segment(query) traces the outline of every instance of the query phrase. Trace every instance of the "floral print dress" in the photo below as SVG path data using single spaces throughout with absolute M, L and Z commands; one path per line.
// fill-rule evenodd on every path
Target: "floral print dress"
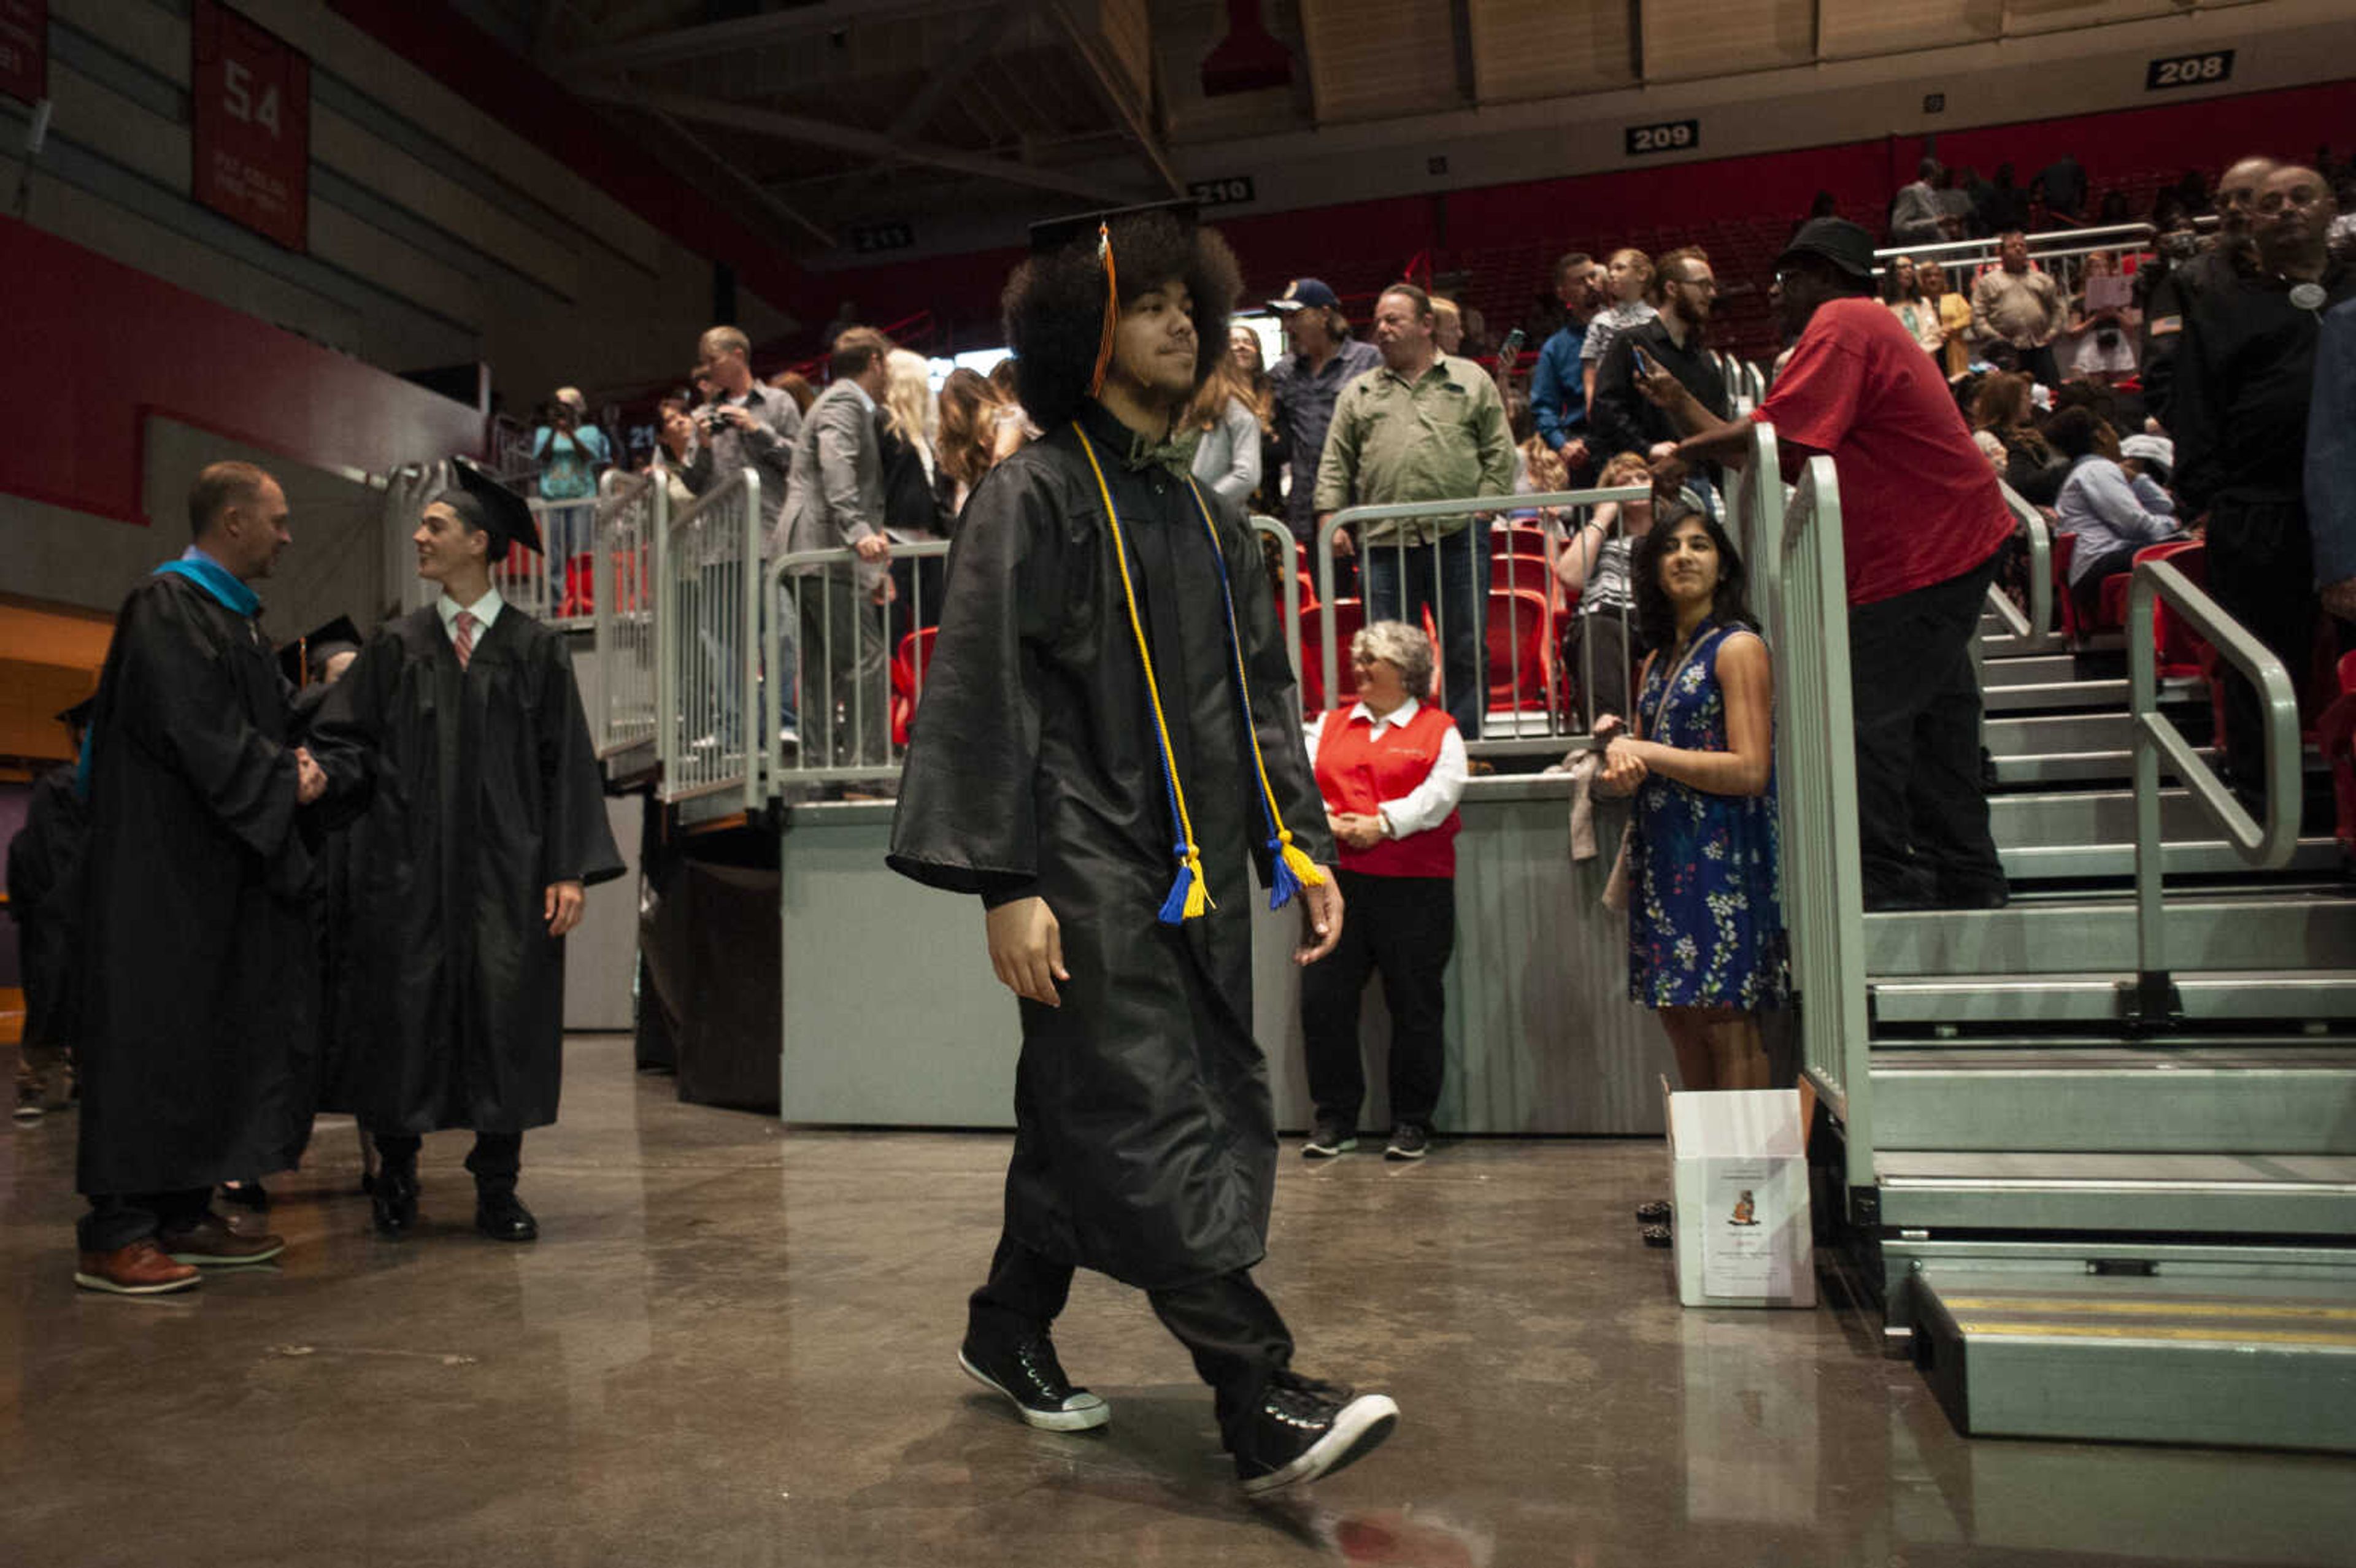
M 1630 912 L 1630 998 L 1647 1007 L 1723 1007 L 1746 1009 L 1781 1006 L 1788 988 L 1786 946 L 1780 906 L 1778 809 L 1773 782 L 1756 798 L 1712 794 L 1653 773 L 1644 779 L 1633 801 L 1633 832 L 1629 841 Z M 1726 751 L 1730 745 L 1723 688 L 1715 673 L 1716 657 L 1729 636 L 1748 634 L 1750 628 L 1706 622 L 1695 630 L 1693 652 L 1680 664 L 1665 649 L 1645 675 L 1636 709 L 1645 719 L 1644 737 L 1683 751 Z

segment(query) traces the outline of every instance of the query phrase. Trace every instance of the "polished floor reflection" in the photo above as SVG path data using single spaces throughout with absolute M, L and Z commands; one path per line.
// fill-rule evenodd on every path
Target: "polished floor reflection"
M 153 1301 L 91 1297 L 70 1285 L 72 1117 L 0 1136 L 0 1564 L 51 1565 L 1938 1565 L 2356 1563 L 2356 1463 L 2322 1457 L 1960 1440 L 1912 1370 L 1874 1354 L 1875 1327 L 1853 1312 L 1695 1312 L 1676 1306 L 1664 1254 L 1644 1249 L 1628 1211 L 1664 1187 L 1664 1152 L 1655 1143 L 1474 1142 L 1409 1168 L 1357 1156 L 1313 1168 L 1285 1159 L 1267 1284 L 1297 1328 L 1303 1369 L 1393 1391 L 1406 1412 L 1399 1435 L 1369 1461 L 1280 1505 L 1244 1503 L 1217 1449 L 1207 1395 L 1139 1296 L 1085 1275 L 1058 1336 L 1067 1366 L 1115 1404 L 1111 1427 L 1078 1437 L 1029 1432 L 957 1372 L 963 1301 L 994 1239 L 1003 1137 L 790 1132 L 764 1118 L 677 1104 L 670 1080 L 633 1076 L 626 1041 L 585 1036 L 571 1042 L 563 1125 L 526 1140 L 524 1189 L 545 1239 L 517 1248 L 474 1236 L 463 1134 L 427 1141 L 422 1232 L 398 1244 L 370 1236 L 349 1124 L 323 1124 L 308 1170 L 275 1183 L 284 1264 Z

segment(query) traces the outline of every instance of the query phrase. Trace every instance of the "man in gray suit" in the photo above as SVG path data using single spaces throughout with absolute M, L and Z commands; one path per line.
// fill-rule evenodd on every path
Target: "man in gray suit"
M 836 337 L 831 352 L 830 386 L 809 411 L 796 441 L 785 505 L 770 556 L 849 548 L 855 560 L 791 568 L 789 589 L 798 603 L 800 632 L 800 729 L 805 765 L 878 765 L 888 758 L 889 699 L 883 606 L 892 600 L 879 439 L 879 401 L 886 392 L 891 340 L 872 328 L 848 327 Z

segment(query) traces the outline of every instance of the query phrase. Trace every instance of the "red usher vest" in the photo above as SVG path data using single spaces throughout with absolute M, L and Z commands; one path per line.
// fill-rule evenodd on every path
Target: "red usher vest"
M 1326 714 L 1314 763 L 1316 780 L 1330 812 L 1373 816 L 1384 802 L 1403 798 L 1427 781 L 1439 758 L 1445 735 L 1454 728 L 1446 710 L 1426 703 L 1405 725 L 1387 728 L 1376 741 L 1371 720 L 1351 719 L 1352 709 L 1335 709 Z M 1457 866 L 1454 840 L 1461 828 L 1459 815 L 1453 811 L 1437 827 L 1383 841 L 1364 851 L 1337 846 L 1339 868 L 1365 875 L 1452 879 Z

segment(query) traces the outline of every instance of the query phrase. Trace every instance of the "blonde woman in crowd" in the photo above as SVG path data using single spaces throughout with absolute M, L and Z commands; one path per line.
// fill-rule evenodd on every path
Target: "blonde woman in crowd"
M 1970 302 L 1966 295 L 1950 288 L 1943 266 L 1928 261 L 1918 267 L 1918 277 L 1923 299 L 1933 304 L 1944 334 L 1940 354 L 1944 372 L 1951 382 L 1968 373 L 1970 349 L 1967 339 L 1972 319 Z
M 1206 490 L 1247 511 L 1262 477 L 1261 430 L 1251 400 L 1250 389 L 1231 355 L 1218 357 L 1211 374 L 1183 416 L 1179 430 L 1198 436 L 1190 473 Z
M 953 527 L 973 488 L 996 463 L 1022 445 L 1019 414 L 1013 422 L 1001 417 L 1007 409 L 991 382 L 974 370 L 961 367 L 951 371 L 939 392 L 937 460 L 948 485 L 948 510 Z
M 894 347 L 887 357 L 887 387 L 882 408 L 884 429 L 880 444 L 886 534 L 896 543 L 914 543 L 946 537 L 935 444 L 939 411 L 930 389 L 927 361 L 912 351 Z M 892 605 L 894 644 L 906 631 L 937 624 L 940 608 L 943 557 L 895 558 L 892 569 L 898 593 Z

